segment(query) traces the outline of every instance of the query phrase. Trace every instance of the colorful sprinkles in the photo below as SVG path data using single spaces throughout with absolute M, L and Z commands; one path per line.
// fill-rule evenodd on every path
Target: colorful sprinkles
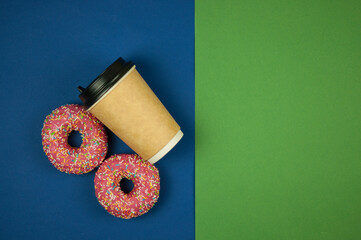
M 142 215 L 149 211 L 158 200 L 160 188 L 160 179 L 158 169 L 147 161 L 144 160 L 136 154 L 120 154 L 118 155 L 114 155 L 104 161 L 96 173 L 94 181 L 95 185 L 95 192 L 99 202 L 109 213 L 117 217 L 127 219 L 133 218 Z M 122 178 L 126 178 L 133 181 L 134 187 L 130 193 L 125 194 L 120 188 L 119 183 Z
M 107 136 L 103 124 L 90 113 L 84 110 L 82 106 L 73 104 L 61 106 L 50 113 L 45 119 L 42 130 L 42 142 L 44 151 L 52 164 L 60 171 L 73 174 L 81 174 L 89 172 L 99 165 L 104 160 L 107 150 Z M 73 130 L 81 132 L 82 138 L 82 145 L 78 148 L 71 147 L 68 143 L 68 136 Z

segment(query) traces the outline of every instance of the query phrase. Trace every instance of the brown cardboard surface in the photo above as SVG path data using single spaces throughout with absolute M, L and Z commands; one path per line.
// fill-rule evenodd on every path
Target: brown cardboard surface
M 144 159 L 148 160 L 165 146 L 176 134 L 180 130 L 179 126 L 150 88 L 135 68 L 129 71 L 129 74 L 118 84 L 102 99 L 93 106 L 89 111 L 93 114 L 113 132 L 138 154 Z

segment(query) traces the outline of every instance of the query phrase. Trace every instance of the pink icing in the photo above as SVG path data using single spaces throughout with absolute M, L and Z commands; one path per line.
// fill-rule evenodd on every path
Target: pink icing
M 104 128 L 101 122 L 95 118 L 92 114 L 84 110 L 82 106 L 73 104 L 59 107 L 46 117 L 42 130 L 42 142 L 44 151 L 52 164 L 59 170 L 63 172 L 75 174 L 81 174 L 89 172 L 99 165 L 105 158 L 107 150 L 107 136 Z M 74 130 L 79 131 L 82 135 L 82 145 L 78 148 L 71 147 L 68 143 L 68 134 Z
M 160 188 L 160 180 L 158 170 L 155 166 L 144 160 L 136 154 L 121 154 L 117 155 L 114 155 L 104 161 L 96 173 L 94 181 L 95 183 L 95 192 L 99 202 L 109 213 L 117 217 L 128 219 L 139 216 L 149 211 L 158 200 Z M 126 178 L 133 181 L 134 187 L 130 193 L 126 194 L 119 188 L 119 183 L 122 178 Z

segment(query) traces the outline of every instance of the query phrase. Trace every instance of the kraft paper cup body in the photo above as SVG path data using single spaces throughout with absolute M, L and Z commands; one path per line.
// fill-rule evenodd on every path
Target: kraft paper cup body
M 133 65 L 124 73 L 118 77 L 119 79 L 114 80 L 114 84 L 87 109 L 131 148 L 144 159 L 152 163 L 156 162 L 160 159 L 177 144 L 178 141 L 182 138 L 183 134 L 180 127 L 141 76 Z

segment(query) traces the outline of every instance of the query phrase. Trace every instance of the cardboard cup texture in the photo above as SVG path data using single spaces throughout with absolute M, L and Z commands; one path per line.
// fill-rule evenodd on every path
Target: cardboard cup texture
M 117 81 L 103 96 L 87 109 L 131 148 L 144 159 L 147 160 L 153 164 L 163 157 L 169 151 L 176 145 L 183 135 L 180 127 L 140 75 L 133 64 L 130 70 Z

